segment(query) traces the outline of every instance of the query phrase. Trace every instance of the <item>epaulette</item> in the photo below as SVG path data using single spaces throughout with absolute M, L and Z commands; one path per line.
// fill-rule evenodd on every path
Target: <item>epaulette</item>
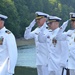
M 11 32 L 12 31 L 6 30 L 5 33 L 10 34 Z

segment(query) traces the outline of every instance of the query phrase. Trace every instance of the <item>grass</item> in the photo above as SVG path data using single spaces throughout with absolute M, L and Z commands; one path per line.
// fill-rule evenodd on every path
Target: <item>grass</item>
M 34 44 L 34 39 L 25 40 L 24 38 L 18 38 L 20 39 L 16 39 L 17 45 L 18 46 L 30 45 L 34 45 L 35 43 Z
M 37 75 L 37 71 L 36 68 L 25 67 L 17 66 L 15 69 L 15 74 L 13 75 Z

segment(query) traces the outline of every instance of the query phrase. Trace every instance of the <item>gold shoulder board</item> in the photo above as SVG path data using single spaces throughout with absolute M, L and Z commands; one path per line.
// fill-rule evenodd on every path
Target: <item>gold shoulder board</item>
M 8 30 L 4 31 L 8 34 L 12 33 Z

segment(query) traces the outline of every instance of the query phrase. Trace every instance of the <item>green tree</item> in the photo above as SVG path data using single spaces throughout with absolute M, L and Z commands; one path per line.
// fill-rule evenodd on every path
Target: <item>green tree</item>
M 19 31 L 20 27 L 19 26 L 19 21 L 18 12 L 17 12 L 13 1 L 11 0 L 0 0 L 0 13 L 8 16 L 8 20 L 6 22 L 5 26 L 9 29 L 14 33 L 16 37 L 19 37 L 20 36 Z

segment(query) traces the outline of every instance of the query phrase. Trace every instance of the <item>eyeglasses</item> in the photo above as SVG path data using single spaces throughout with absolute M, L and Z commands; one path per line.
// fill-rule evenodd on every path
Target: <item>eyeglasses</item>
M 52 24 L 52 22 L 46 22 L 47 26 L 49 24 Z

